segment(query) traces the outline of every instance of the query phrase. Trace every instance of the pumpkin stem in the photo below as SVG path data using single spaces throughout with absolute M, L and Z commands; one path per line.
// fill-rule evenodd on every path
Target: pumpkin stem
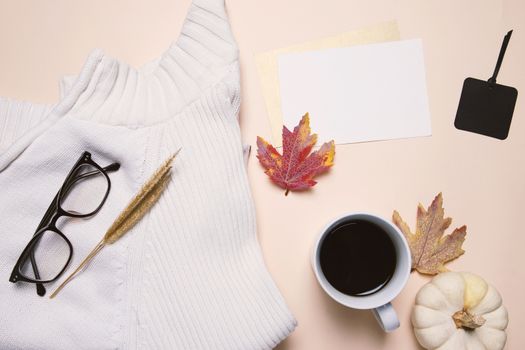
M 480 327 L 487 321 L 481 316 L 477 315 L 473 315 L 466 310 L 461 310 L 454 313 L 452 317 L 455 323 L 457 328 L 462 328 L 468 330 L 472 330 L 476 328 Z

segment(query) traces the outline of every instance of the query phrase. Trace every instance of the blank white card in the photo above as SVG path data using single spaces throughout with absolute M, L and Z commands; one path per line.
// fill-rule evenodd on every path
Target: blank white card
M 290 128 L 296 125 L 304 113 L 310 112 L 312 130 L 319 134 L 320 140 L 334 139 L 337 144 L 404 138 L 431 135 L 431 126 L 427 95 L 424 63 L 421 40 L 406 40 L 393 42 L 281 55 L 279 59 L 279 71 L 281 102 L 284 124 Z

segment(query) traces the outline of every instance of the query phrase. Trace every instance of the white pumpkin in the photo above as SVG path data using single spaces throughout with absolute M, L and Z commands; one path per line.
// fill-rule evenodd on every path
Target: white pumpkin
M 498 350 L 504 348 L 506 341 L 506 329 L 508 322 L 508 312 L 502 304 L 502 298 L 496 289 L 488 284 L 479 276 L 464 272 L 446 272 L 438 275 L 430 282 L 423 286 L 416 296 L 416 304 L 412 313 L 412 323 L 416 337 L 421 346 L 426 349 L 447 350 Z

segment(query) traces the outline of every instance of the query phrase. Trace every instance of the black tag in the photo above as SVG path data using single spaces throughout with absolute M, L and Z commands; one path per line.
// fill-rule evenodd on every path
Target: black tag
M 506 34 L 498 59 L 498 60 L 493 76 L 487 81 L 471 78 L 465 79 L 461 96 L 455 121 L 455 128 L 463 130 L 473 132 L 503 140 L 507 138 L 510 127 L 518 92 L 515 88 L 503 85 L 496 84 L 496 78 L 500 68 L 512 31 Z

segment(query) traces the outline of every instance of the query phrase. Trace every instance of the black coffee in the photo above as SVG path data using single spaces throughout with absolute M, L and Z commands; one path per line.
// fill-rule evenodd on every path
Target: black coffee
M 386 232 L 376 224 L 364 220 L 352 219 L 338 224 L 331 229 L 321 243 L 320 254 L 320 265 L 323 273 L 330 284 L 339 291 L 345 294 L 353 296 L 365 296 L 375 293 L 385 286 L 391 278 L 396 268 L 396 254 L 394 244 Z

